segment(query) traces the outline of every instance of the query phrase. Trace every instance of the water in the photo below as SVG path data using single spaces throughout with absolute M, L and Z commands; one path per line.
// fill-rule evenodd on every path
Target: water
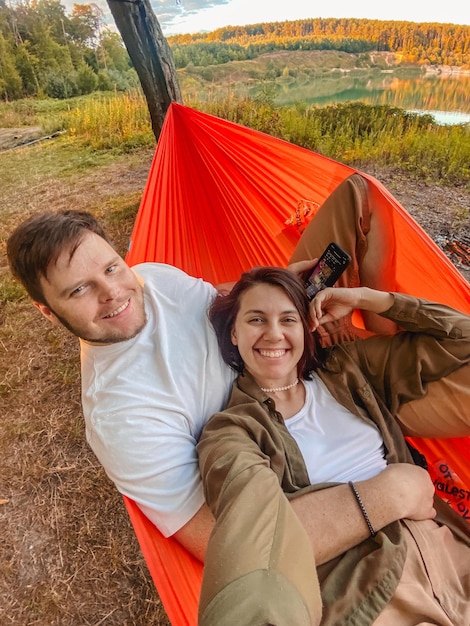
M 427 113 L 432 115 L 439 124 L 458 124 L 470 122 L 470 74 L 424 74 L 418 70 L 410 71 L 377 71 L 355 72 L 334 71 L 319 75 L 306 76 L 302 79 L 278 78 L 275 83 L 276 89 L 275 103 L 279 105 L 288 105 L 300 101 L 316 105 L 322 105 L 352 101 L 361 101 L 367 104 L 384 104 L 419 113 Z
M 466 124 L 470 123 L 470 113 L 443 111 L 436 111 L 432 110 L 428 111 L 420 110 L 415 110 L 411 109 L 410 112 L 414 113 L 423 114 L 431 114 L 434 118 L 437 123 L 441 125 L 451 125 Z

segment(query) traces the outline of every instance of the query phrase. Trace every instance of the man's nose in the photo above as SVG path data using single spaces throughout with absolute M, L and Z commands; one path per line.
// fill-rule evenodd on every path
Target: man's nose
M 104 302 L 117 299 L 121 290 L 117 284 L 104 282 L 100 288 L 100 299 Z

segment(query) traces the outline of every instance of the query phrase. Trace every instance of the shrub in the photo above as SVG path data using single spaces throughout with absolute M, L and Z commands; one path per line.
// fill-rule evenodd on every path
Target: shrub
M 76 76 L 72 74 L 70 75 L 60 74 L 53 72 L 49 72 L 45 78 L 45 87 L 44 87 L 46 95 L 52 98 L 61 99 L 66 99 L 78 95 L 78 88 L 76 82 Z
M 98 85 L 98 78 L 97 76 L 90 66 L 86 64 L 82 64 L 79 68 L 77 72 L 76 79 L 76 83 L 79 94 L 84 95 L 91 93 L 97 89 Z

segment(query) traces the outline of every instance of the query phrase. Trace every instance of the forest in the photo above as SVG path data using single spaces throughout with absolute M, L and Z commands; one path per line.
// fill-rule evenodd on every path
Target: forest
M 130 60 L 120 35 L 104 27 L 103 16 L 96 4 L 75 4 L 71 13 L 67 14 L 64 6 L 57 0 L 42 0 L 19 2 L 7 5 L 6 0 L 0 0 L 0 99 L 8 101 L 32 96 L 57 98 L 62 99 L 90 93 L 97 90 L 110 90 L 115 89 L 124 91 L 139 85 L 138 76 L 131 66 Z
M 373 50 L 398 53 L 403 63 L 456 66 L 470 70 L 470 26 L 435 23 L 419 23 L 400 21 L 386 21 L 362 19 L 324 19 L 311 19 L 220 28 L 212 32 L 175 36 L 168 39 L 178 66 L 185 66 L 179 59 L 189 49 L 195 52 L 199 45 L 215 58 L 212 63 L 227 62 L 217 60 L 217 55 L 212 52 L 219 50 L 220 57 L 230 60 L 242 60 L 237 55 L 246 54 L 245 58 L 253 58 L 260 54 L 277 50 L 300 50 L 329 49 L 350 52 L 367 52 Z
M 29 97 L 46 97 L 64 99 L 101 90 L 126 91 L 138 86 L 139 82 L 120 35 L 105 24 L 102 13 L 96 4 L 75 4 L 69 14 L 59 0 L 42 0 L 10 2 L 0 0 L 0 100 L 8 101 Z M 411 64 L 448 65 L 464 69 L 470 69 L 470 26 L 403 22 L 392 22 L 362 19 L 312 19 L 287 22 L 259 24 L 240 27 L 227 27 L 208 33 L 168 37 L 177 68 L 223 64 L 235 60 L 250 60 L 266 53 L 281 50 L 335 50 L 348 53 L 362 53 L 374 51 L 389 51 L 397 54 L 400 63 Z

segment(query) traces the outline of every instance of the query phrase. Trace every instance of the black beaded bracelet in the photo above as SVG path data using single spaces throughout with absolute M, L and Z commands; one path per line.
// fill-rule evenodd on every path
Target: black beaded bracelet
M 358 492 L 354 483 L 350 481 L 349 483 L 348 483 L 353 493 L 360 508 L 364 518 L 367 524 L 371 537 L 375 537 L 377 533 L 374 529 L 370 520 L 367 513 L 366 509 Z

